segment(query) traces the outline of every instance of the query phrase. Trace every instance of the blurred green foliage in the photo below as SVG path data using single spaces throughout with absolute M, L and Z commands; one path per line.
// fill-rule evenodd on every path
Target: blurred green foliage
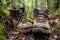
M 5 25 L 2 21 L 0 24 L 0 40 L 7 40 L 5 34 L 4 36 L 5 32 L 4 34 L 5 26 Z
M 59 22 L 56 26 L 58 27 L 56 27 L 59 32 L 60 32 L 60 24 Z
M 8 17 L 10 15 L 9 11 L 0 6 L 0 16 L 4 15 L 4 16 Z

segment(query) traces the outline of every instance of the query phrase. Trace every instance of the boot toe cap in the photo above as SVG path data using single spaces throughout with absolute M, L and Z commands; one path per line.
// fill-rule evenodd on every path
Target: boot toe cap
M 43 25 L 36 25 L 38 24 L 34 25 L 33 30 L 33 32 L 41 32 L 46 33 L 50 33 L 50 28 L 47 27 Z

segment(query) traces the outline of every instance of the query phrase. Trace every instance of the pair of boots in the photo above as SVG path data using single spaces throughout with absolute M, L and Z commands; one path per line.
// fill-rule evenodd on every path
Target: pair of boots
M 46 20 L 47 14 L 47 10 L 39 8 L 35 8 L 34 11 L 34 23 L 32 23 L 26 20 L 25 13 L 24 12 L 25 8 L 21 8 L 17 9 L 16 8 L 13 10 L 11 10 L 12 14 L 14 13 L 16 15 L 10 15 L 15 17 L 19 18 L 15 20 L 17 21 L 14 21 L 15 25 L 17 31 L 23 33 L 32 32 L 30 31 L 35 32 L 40 32 L 47 33 L 51 33 L 51 28 L 49 24 L 47 18 Z M 14 18 L 13 17 L 13 19 L 14 19 Z

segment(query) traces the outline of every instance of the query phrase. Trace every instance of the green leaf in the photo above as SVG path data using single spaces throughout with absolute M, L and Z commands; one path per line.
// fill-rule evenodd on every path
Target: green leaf
M 8 17 L 10 15 L 9 11 L 5 9 L 2 7 L 0 7 L 0 16 L 4 15 L 4 16 Z

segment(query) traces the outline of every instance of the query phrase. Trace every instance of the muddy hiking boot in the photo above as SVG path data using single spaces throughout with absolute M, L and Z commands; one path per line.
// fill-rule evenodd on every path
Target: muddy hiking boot
M 15 24 L 16 29 L 15 27 L 15 29 L 19 32 L 24 33 L 30 32 L 32 28 L 32 23 L 26 20 L 25 8 L 23 7 L 19 8 L 14 8 L 11 12 L 13 13 L 11 14 L 15 13 L 13 14 L 15 15 L 10 15 L 16 17 L 12 19 L 14 24 Z M 11 18 L 12 18 L 12 17 L 11 16 Z
M 32 31 L 35 32 L 40 32 L 47 33 L 51 33 L 51 29 L 48 22 L 47 17 L 47 10 L 39 8 L 35 8 L 37 9 L 34 9 L 34 22 Z

